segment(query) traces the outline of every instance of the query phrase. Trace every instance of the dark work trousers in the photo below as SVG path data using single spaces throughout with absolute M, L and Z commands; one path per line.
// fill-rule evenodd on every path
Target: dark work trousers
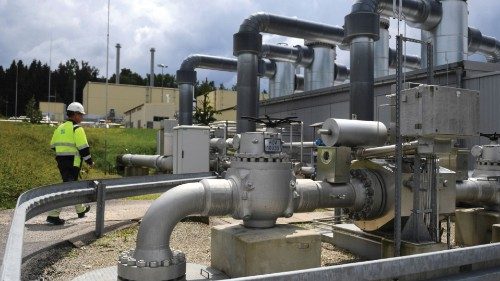
M 56 159 L 59 171 L 61 175 L 63 182 L 69 182 L 78 180 L 79 173 L 81 168 L 73 166 L 74 156 L 57 156 Z M 59 217 L 61 209 L 56 209 L 49 212 L 47 216 L 55 217 Z M 79 205 L 75 205 L 75 211 L 78 213 L 85 211 L 85 205 L 81 204 L 77 204 Z

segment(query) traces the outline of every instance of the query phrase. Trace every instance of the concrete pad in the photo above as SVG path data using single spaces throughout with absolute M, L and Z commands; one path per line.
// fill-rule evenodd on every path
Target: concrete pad
M 456 219 L 455 226 L 455 241 L 457 245 L 471 246 L 492 243 L 492 225 L 496 224 L 500 224 L 500 213 L 491 211 L 487 211 L 482 208 L 470 208 L 468 209 L 456 209 L 455 214 Z
M 431 242 L 427 243 L 414 243 L 405 241 L 401 241 L 401 247 L 400 252 L 402 256 L 425 253 L 447 250 L 448 248 L 447 244 L 441 243 L 435 243 Z M 382 239 L 381 243 L 382 249 L 382 258 L 387 258 L 394 257 L 394 241 L 387 239 Z
M 321 241 L 319 233 L 313 230 L 308 230 L 292 225 L 280 224 L 275 227 L 266 229 L 250 229 L 238 224 L 220 225 L 212 227 L 211 236 L 211 266 L 214 268 L 223 272 L 232 278 L 237 277 L 249 276 L 303 269 L 312 268 L 321 266 Z
M 493 224 L 492 227 L 492 243 L 500 242 L 500 224 Z

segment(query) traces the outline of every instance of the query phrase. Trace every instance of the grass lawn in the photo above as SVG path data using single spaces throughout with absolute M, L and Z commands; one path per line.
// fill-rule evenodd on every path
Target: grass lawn
M 32 188 L 61 182 L 55 159 L 55 154 L 50 148 L 49 142 L 56 127 L 50 127 L 46 125 L 34 125 L 27 123 L 0 122 L 0 209 L 10 208 L 14 207 L 18 196 L 23 192 Z M 115 177 L 114 172 L 116 155 L 127 153 L 140 154 L 155 154 L 156 146 L 156 130 L 146 129 L 123 129 L 85 128 L 91 151 L 96 167 L 88 173 L 82 173 L 82 179 L 95 179 L 109 177 Z

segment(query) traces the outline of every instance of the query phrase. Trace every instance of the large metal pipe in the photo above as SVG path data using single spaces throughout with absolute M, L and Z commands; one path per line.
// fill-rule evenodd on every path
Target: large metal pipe
M 396 145 L 387 145 L 389 146 L 385 146 L 370 148 L 359 148 L 356 152 L 356 156 L 360 158 L 366 159 L 371 158 L 376 158 L 394 156 L 395 154 Z M 417 145 L 418 147 L 418 141 L 414 141 L 412 142 L 406 143 L 402 143 L 403 151 L 406 154 L 416 151 Z
M 305 68 L 304 73 L 305 83 L 304 87 L 305 91 L 307 91 L 329 87 L 333 86 L 335 79 L 335 67 L 336 49 L 335 45 L 318 42 L 307 42 L 307 45 L 313 50 L 313 54 L 314 58 L 311 64 Z
M 486 56 L 487 61 L 494 63 L 500 62 L 500 41 L 493 37 L 487 36 L 482 34 L 480 30 L 470 27 L 468 29 L 468 53 L 474 53 L 478 52 Z
M 432 0 L 394 0 L 379 0 L 378 11 L 382 17 L 396 17 L 395 12 L 401 4 L 402 8 L 402 13 L 403 17 L 408 24 L 413 27 L 425 30 L 430 30 L 437 26 L 441 20 L 442 13 L 442 9 L 441 5 L 438 1 Z M 394 2 L 396 5 L 394 10 L 393 6 Z
M 291 62 L 278 61 L 274 61 L 276 68 L 275 75 L 269 79 L 269 97 L 272 98 L 290 95 L 294 93 L 295 90 L 296 68 L 295 64 Z
M 120 84 L 120 52 L 121 46 L 118 42 L 116 45 L 116 70 L 115 75 L 116 79 L 115 80 L 115 84 Z
M 164 261 L 172 260 L 173 256 L 170 246 L 170 236 L 175 226 L 180 220 L 189 215 L 217 216 L 229 214 L 233 208 L 232 181 L 221 179 L 212 179 L 194 183 L 184 184 L 176 187 L 166 192 L 157 199 L 148 210 L 142 220 L 138 233 L 134 257 L 137 261 L 142 260 L 149 264 L 153 261 L 160 265 Z M 121 276 L 119 267 L 118 274 Z
M 261 48 L 261 57 L 285 62 L 291 62 L 304 67 L 309 66 L 312 62 L 314 58 L 314 52 L 311 48 L 304 46 L 297 45 L 293 47 L 280 45 L 273 45 L 263 44 Z
M 231 72 L 237 72 L 237 59 L 231 58 L 198 54 L 194 54 L 188 56 L 182 63 L 177 73 L 176 77 L 179 90 L 179 125 L 192 125 L 192 118 L 194 94 L 194 86 L 197 81 L 197 75 L 195 69 L 199 68 Z M 259 69 L 258 76 L 271 77 L 275 74 L 276 70 L 274 63 L 268 61 L 260 60 L 259 63 Z
M 129 154 L 125 154 L 121 156 L 122 162 L 128 166 L 133 166 L 153 168 L 163 172 L 168 171 L 173 171 L 173 157 L 170 155 L 147 155 Z
M 469 179 L 461 182 L 456 182 L 456 201 L 461 202 L 473 204 L 496 205 L 498 206 L 500 203 L 500 185 L 499 181 L 495 180 Z
M 467 2 L 463 0 L 441 0 L 440 2 L 442 6 L 442 15 L 440 23 L 435 28 L 430 31 L 431 35 L 430 40 L 433 45 L 433 60 L 435 65 L 442 65 L 465 60 L 467 58 L 468 48 L 468 9 Z
M 374 43 L 374 77 L 376 78 L 385 76 L 389 75 L 389 41 L 390 37 L 389 32 L 389 27 L 390 21 L 386 18 L 380 18 L 380 39 Z
M 420 69 L 422 68 L 421 63 L 421 58 L 417 56 L 411 55 L 403 55 L 403 68 L 413 70 Z M 394 69 L 397 67 L 397 54 L 395 49 L 390 48 L 389 51 L 389 60 L 388 62 L 389 68 Z
M 259 96 L 258 89 L 257 64 L 257 58 L 261 51 L 262 43 L 262 39 L 261 32 L 306 39 L 312 41 L 333 44 L 339 44 L 344 36 L 344 30 L 341 28 L 297 19 L 262 13 L 258 13 L 252 15 L 243 21 L 238 32 L 233 36 L 233 45 L 234 55 L 238 57 L 238 63 L 237 130 L 239 132 L 255 131 L 255 124 L 249 120 L 242 119 L 243 116 L 258 117 L 258 100 Z
M 345 35 L 344 42 L 349 44 L 350 54 L 350 119 L 369 120 L 374 120 L 374 41 L 379 40 L 380 27 L 379 29 L 380 18 L 377 12 L 379 0 L 359 0 L 354 3 L 350 14 L 345 17 Z

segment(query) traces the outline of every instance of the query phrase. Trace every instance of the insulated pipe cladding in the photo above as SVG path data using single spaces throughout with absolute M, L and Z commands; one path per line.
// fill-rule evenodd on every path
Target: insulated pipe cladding
M 259 100 L 257 70 L 257 59 L 261 51 L 262 41 L 262 32 L 305 39 L 310 41 L 321 42 L 331 44 L 337 44 L 341 42 L 344 35 L 343 29 L 318 23 L 306 21 L 274 15 L 262 13 L 258 13 L 252 15 L 243 21 L 238 32 L 233 37 L 233 54 L 238 57 L 238 72 L 237 119 L 237 129 L 238 133 L 250 131 L 255 131 L 255 125 L 252 121 L 243 119 L 242 116 L 258 117 L 258 104 Z
M 374 121 L 367 121 L 343 119 L 328 118 L 323 124 L 322 128 L 318 130 L 322 140 L 326 146 L 346 146 L 350 147 L 371 146 L 379 146 L 384 144 L 387 139 L 387 128 L 382 122 Z

